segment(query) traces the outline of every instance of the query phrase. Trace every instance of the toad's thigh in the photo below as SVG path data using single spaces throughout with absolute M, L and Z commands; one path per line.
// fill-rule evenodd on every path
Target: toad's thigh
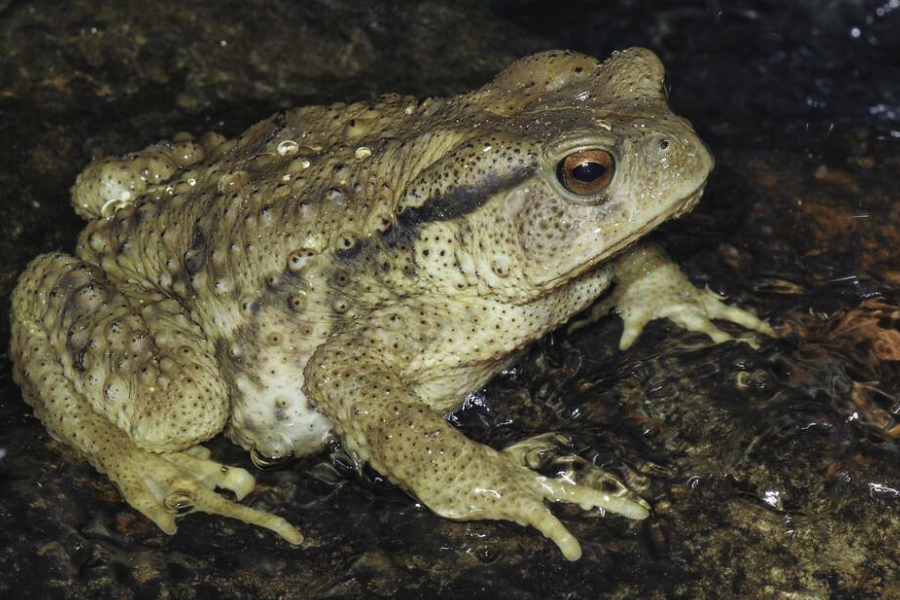
M 21 277 L 13 298 L 13 321 L 39 328 L 47 339 L 46 358 L 58 362 L 65 377 L 83 402 L 128 434 L 138 447 L 157 452 L 183 449 L 210 438 L 222 429 L 227 419 L 228 401 L 227 388 L 221 378 L 210 342 L 199 327 L 188 318 L 179 303 L 158 293 L 117 285 L 98 267 L 67 255 L 49 254 L 36 258 Z M 41 393 L 40 369 L 35 365 L 17 364 L 17 376 Z M 52 429 L 50 421 L 61 406 L 35 406 L 36 413 Z M 31 399 L 50 396 L 46 394 L 33 394 Z

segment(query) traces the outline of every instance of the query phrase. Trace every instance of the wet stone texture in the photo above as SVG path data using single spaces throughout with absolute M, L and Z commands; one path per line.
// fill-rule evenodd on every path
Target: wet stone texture
M 569 563 L 538 533 L 508 523 L 443 521 L 369 470 L 358 473 L 338 446 L 272 471 L 256 472 L 260 485 L 245 503 L 286 516 L 303 529 L 309 544 L 297 550 L 265 531 L 202 515 L 189 515 L 170 538 L 121 501 L 115 488 L 73 452 L 51 440 L 21 400 L 5 357 L 0 365 L 0 598 L 395 598 L 900 599 L 900 288 L 900 35 L 900 9 L 892 2 L 721 2 L 654 3 L 530 2 L 448 2 L 311 2 L 0 3 L 0 247 L 6 259 L 0 273 L 0 307 L 5 315 L 16 274 L 39 252 L 72 249 L 80 223 L 68 205 L 67 188 L 92 156 L 133 150 L 180 130 L 236 132 L 280 107 L 306 102 L 370 98 L 384 91 L 449 94 L 480 84 L 515 57 L 543 48 L 566 46 L 598 55 L 637 43 L 652 47 L 668 64 L 674 109 L 690 118 L 717 156 L 717 167 L 698 211 L 655 234 L 693 279 L 770 318 L 782 337 L 755 350 L 744 344 L 709 345 L 707 340 L 659 321 L 625 354 L 615 347 L 621 324 L 613 317 L 575 333 L 555 332 L 450 418 L 470 437 L 501 447 L 543 431 L 559 431 L 582 462 L 560 459 L 541 466 L 549 472 L 564 472 L 593 463 L 619 476 L 654 505 L 653 516 L 642 524 L 560 506 L 557 511 L 585 548 L 581 562 Z M 220 438 L 210 445 L 217 460 L 253 469 L 244 453 Z M 0 320 L 1 346 L 8 344 L 8 322 Z

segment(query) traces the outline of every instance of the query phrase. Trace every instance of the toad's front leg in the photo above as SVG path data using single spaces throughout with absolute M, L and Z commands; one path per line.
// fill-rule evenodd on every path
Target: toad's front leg
M 624 328 L 619 347 L 624 350 L 631 346 L 647 324 L 654 319 L 667 318 L 688 331 L 706 333 L 718 344 L 735 338 L 712 323 L 714 318 L 738 324 L 753 332 L 774 337 L 776 333 L 770 325 L 747 310 L 725 304 L 720 296 L 709 290 L 696 288 L 661 248 L 653 244 L 640 244 L 617 259 L 614 265 L 614 287 L 609 294 L 594 305 L 588 317 L 572 324 L 570 332 L 613 312 L 623 318 Z M 738 338 L 756 348 L 759 344 L 752 333 Z
M 400 366 L 389 366 L 375 352 L 347 343 L 333 342 L 320 348 L 308 363 L 305 373 L 307 394 L 334 423 L 348 448 L 394 482 L 413 492 L 420 500 L 439 515 L 458 520 L 501 519 L 535 527 L 558 545 L 567 559 L 576 561 L 581 555 L 580 544 L 548 509 L 544 500 L 572 502 L 586 509 L 598 507 L 638 520 L 649 514 L 643 505 L 628 498 L 544 477 L 520 465 L 511 454 L 497 451 L 469 440 L 424 404 L 398 374 Z

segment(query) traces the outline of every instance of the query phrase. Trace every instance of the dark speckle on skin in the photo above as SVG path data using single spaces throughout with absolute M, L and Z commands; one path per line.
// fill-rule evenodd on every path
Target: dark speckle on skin
M 364 242 L 357 240 L 348 248 L 338 248 L 335 253 L 338 258 L 342 260 L 351 260 L 360 255 L 363 250 Z
M 452 188 L 448 193 L 430 197 L 420 206 L 407 208 L 398 214 L 397 223 L 405 229 L 412 230 L 431 222 L 452 220 L 466 215 L 484 204 L 487 200 L 512 188 L 533 174 L 536 167 L 533 163 L 527 167 L 516 167 L 511 173 L 501 176 L 487 174 L 479 186 L 461 186 Z

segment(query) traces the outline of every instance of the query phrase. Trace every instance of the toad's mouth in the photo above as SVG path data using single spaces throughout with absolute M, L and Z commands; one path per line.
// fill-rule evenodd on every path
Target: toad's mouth
M 575 268 L 558 276 L 546 281 L 542 286 L 544 296 L 580 276 L 607 262 L 637 242 L 650 232 L 668 220 L 675 219 L 693 210 L 698 203 L 704 191 L 707 181 L 703 180 L 693 192 L 672 202 L 666 210 L 662 211 L 620 239 L 615 241 L 603 252 Z

